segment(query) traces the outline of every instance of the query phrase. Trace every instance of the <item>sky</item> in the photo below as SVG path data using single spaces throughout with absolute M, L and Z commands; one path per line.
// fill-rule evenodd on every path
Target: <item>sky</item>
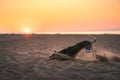
M 24 33 L 25 31 L 33 33 L 46 32 L 48 33 L 53 32 L 63 33 L 64 32 L 77 32 L 75 33 L 82 32 L 91 32 L 89 31 L 96 32 L 98 31 L 103 32 L 108 31 L 113 32 L 111 31 L 116 32 L 120 34 L 120 0 L 0 0 L 0 33 Z

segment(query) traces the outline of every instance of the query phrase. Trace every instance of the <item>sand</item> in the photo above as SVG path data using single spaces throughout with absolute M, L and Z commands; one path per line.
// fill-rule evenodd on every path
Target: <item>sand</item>
M 47 61 L 48 57 L 54 52 L 54 50 L 58 51 L 69 46 L 73 45 L 78 42 L 84 40 L 92 40 L 92 39 L 85 35 L 59 35 L 61 34 L 53 35 L 36 35 L 34 34 L 29 37 L 25 37 L 24 35 L 17 35 L 13 34 L 5 35 L 1 34 L 0 37 L 0 80 L 119 80 L 120 72 L 120 64 L 119 60 L 113 60 L 109 57 L 118 56 L 120 55 L 120 48 L 119 50 L 120 42 L 120 35 L 95 35 L 97 38 L 97 42 L 95 43 L 93 48 L 97 51 L 98 54 L 108 57 L 111 61 L 109 62 L 101 62 L 95 59 L 92 55 L 92 53 L 86 54 L 85 54 L 84 50 L 79 53 L 77 57 L 77 61 L 70 61 L 72 60 L 63 61 L 55 60 Z

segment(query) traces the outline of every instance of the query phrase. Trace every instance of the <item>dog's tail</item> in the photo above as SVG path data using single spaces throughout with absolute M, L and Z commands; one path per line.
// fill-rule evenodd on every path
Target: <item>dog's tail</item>
M 97 41 L 96 38 L 96 37 L 89 35 L 88 36 L 90 37 L 95 40 L 90 43 L 95 43 Z

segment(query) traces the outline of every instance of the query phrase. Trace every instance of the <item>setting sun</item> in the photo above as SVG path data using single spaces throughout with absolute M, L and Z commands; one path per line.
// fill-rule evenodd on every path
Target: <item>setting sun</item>
M 23 31 L 26 33 L 30 33 L 30 29 L 27 28 Z

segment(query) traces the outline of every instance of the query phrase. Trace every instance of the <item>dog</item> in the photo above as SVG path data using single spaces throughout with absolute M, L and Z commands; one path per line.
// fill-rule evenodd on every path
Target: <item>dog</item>
M 94 41 L 92 41 L 92 42 L 87 40 L 79 42 L 76 44 L 72 46 L 70 46 L 64 49 L 54 53 L 50 56 L 48 57 L 51 59 L 55 59 L 66 60 L 70 59 L 68 60 L 74 60 L 75 56 L 83 49 L 84 49 L 88 52 L 92 50 L 92 46 L 94 42 L 95 43 L 96 42 L 96 38 L 92 36 L 89 35 L 90 37 L 94 39 Z

